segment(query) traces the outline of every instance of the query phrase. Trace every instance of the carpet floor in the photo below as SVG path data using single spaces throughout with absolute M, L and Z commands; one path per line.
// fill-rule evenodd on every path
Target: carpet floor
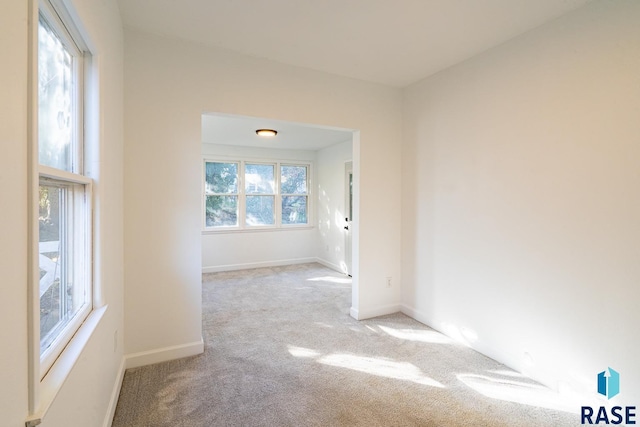
M 350 317 L 351 283 L 349 278 L 317 264 L 300 265 L 208 274 L 203 275 L 203 323 L 204 353 L 193 357 L 126 370 L 112 427 L 161 426 L 182 427 L 221 426 L 423 426 L 574 426 L 579 424 L 578 415 L 561 410 L 557 395 L 531 380 L 402 314 L 394 314 L 358 322 Z

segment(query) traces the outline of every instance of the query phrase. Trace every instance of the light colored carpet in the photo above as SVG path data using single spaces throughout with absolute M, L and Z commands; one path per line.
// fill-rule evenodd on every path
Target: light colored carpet
M 351 286 L 348 278 L 317 264 L 306 264 L 203 275 L 203 322 L 205 353 L 199 356 L 128 370 L 125 375 L 113 426 L 160 426 L 183 427 L 216 426 L 550 426 L 578 425 L 578 415 L 513 401 L 539 402 L 543 406 L 553 406 L 554 395 L 549 390 L 400 313 L 359 322 L 349 316 Z

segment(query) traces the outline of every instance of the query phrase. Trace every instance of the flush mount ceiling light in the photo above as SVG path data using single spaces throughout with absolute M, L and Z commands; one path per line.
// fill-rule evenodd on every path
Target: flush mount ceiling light
M 272 129 L 258 129 L 257 131 L 256 129 L 256 134 L 262 137 L 273 137 L 277 135 L 277 131 Z

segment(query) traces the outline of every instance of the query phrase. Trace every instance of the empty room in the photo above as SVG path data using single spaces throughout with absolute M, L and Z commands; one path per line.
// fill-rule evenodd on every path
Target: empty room
M 640 251 L 640 2 L 633 0 L 342 1 L 150 0 L 7 0 L 0 5 L 1 180 L 3 184 L 0 309 L 0 426 L 422 425 L 575 426 L 587 424 L 634 424 L 640 400 L 639 334 Z

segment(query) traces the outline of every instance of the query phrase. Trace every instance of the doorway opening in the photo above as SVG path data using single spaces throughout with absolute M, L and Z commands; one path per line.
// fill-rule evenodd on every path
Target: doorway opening
M 260 118 L 216 113 L 203 113 L 202 118 L 201 150 L 202 156 L 202 273 L 317 262 L 352 277 L 352 307 L 358 307 L 357 252 L 357 215 L 358 181 L 357 176 L 359 132 L 354 130 Z M 224 174 L 225 188 L 214 186 L 216 167 Z M 285 184 L 294 170 L 299 183 L 293 191 Z M 278 133 L 270 138 L 260 137 L 256 131 L 260 129 L 273 129 Z M 256 222 L 256 212 L 260 213 L 260 221 Z M 347 164 L 350 172 L 345 176 Z M 253 205 L 259 201 L 259 209 Z M 209 177 L 207 171 L 215 174 Z

